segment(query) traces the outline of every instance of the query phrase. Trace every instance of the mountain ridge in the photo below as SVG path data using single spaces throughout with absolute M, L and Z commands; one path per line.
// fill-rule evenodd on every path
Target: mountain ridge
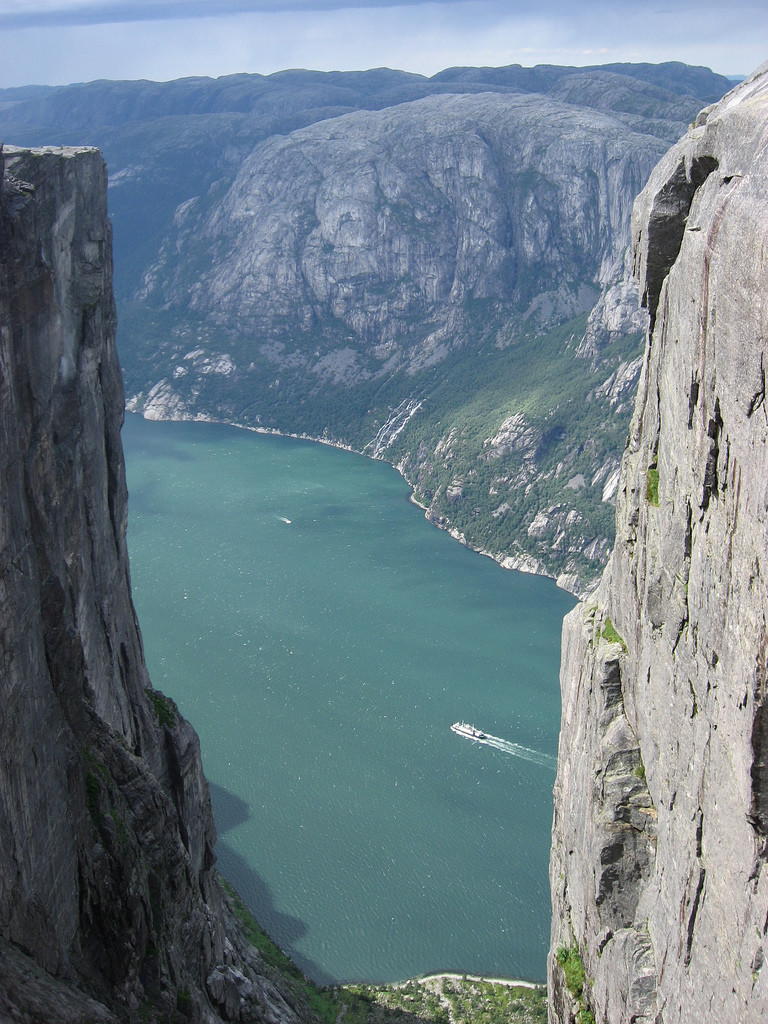
M 577 593 L 594 584 L 612 541 L 611 487 L 628 423 L 627 379 L 637 369 L 643 325 L 625 257 L 631 202 L 655 162 L 707 99 L 731 84 L 701 68 L 610 65 L 605 68 L 451 69 L 429 79 L 384 69 L 361 73 L 284 72 L 263 79 L 246 76 L 164 83 L 92 83 L 0 107 L 0 132 L 23 142 L 80 140 L 87 124 L 111 167 L 110 204 L 116 238 L 121 356 L 131 408 L 160 416 L 202 417 L 321 439 L 384 457 L 403 472 L 431 519 L 500 562 L 547 573 Z M 548 403 L 539 381 L 551 375 L 552 361 L 560 366 L 560 401 Z

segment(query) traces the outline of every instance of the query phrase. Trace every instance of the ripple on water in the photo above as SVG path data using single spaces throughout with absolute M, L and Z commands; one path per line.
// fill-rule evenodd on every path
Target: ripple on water
M 153 683 L 173 696 L 199 732 L 220 835 L 219 863 L 270 933 L 316 979 L 390 981 L 440 970 L 543 979 L 549 933 L 548 856 L 553 775 L 559 720 L 559 621 L 574 601 L 548 581 L 501 570 L 430 526 L 407 498 L 404 482 L 390 467 L 322 446 L 207 425 L 148 423 L 128 416 L 124 433 L 130 493 L 129 541 L 135 597 Z M 449 732 L 457 718 L 476 722 L 495 743 L 474 744 Z

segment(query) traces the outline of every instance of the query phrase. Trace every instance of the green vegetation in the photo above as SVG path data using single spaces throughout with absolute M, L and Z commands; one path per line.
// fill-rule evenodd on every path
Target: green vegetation
M 324 1024 L 405 1024 L 415 1020 L 437 1024 L 545 1024 L 547 1017 L 545 987 L 532 988 L 482 980 L 441 976 L 384 986 L 355 984 L 324 988 L 309 981 L 283 951 L 279 949 L 253 917 L 232 885 L 219 875 L 220 883 L 249 941 L 260 951 L 266 965 L 280 972 L 298 998 L 310 1006 Z
M 434 1024 L 545 1024 L 547 1017 L 545 987 L 531 988 L 463 977 L 438 976 L 434 978 L 412 980 L 399 985 L 386 986 L 348 985 L 339 989 L 339 997 L 345 1005 L 343 1024 L 406 1024 L 410 1020 L 428 1021 Z
M 178 709 L 174 701 L 159 691 L 148 687 L 145 691 L 152 705 L 159 724 L 164 727 L 172 728 L 176 725 L 178 714 Z
M 110 783 L 111 777 L 105 764 L 97 759 L 90 750 L 84 749 L 83 756 L 86 763 L 85 784 L 86 804 L 89 814 L 94 825 L 100 825 L 104 817 L 100 807 L 100 798 L 102 786 Z
M 192 1009 L 192 1002 L 190 994 L 187 988 L 184 988 L 177 991 L 177 1010 L 185 1017 L 189 1017 Z
M 610 618 L 606 617 L 601 635 L 603 639 L 610 643 L 618 643 L 626 654 L 627 647 L 625 642 L 614 626 Z
M 94 773 L 88 770 L 85 777 L 86 799 L 86 805 L 92 820 L 97 823 L 101 820 L 102 816 L 98 808 L 98 802 L 101 786 L 100 782 Z
M 404 462 L 406 474 L 415 486 L 418 499 L 462 533 L 470 545 L 494 554 L 527 553 L 555 576 L 567 568 L 584 579 L 594 578 L 602 568 L 602 559 L 581 552 L 596 538 L 605 538 L 606 550 L 613 541 L 615 509 L 602 500 L 603 477 L 591 482 L 605 462 L 619 458 L 625 442 L 630 410 L 615 411 L 595 395 L 595 388 L 611 371 L 602 366 L 596 373 L 588 361 L 575 356 L 576 343 L 584 330 L 585 318 L 576 318 L 544 335 L 522 338 L 500 350 L 494 345 L 460 349 L 447 357 L 434 372 L 435 379 L 425 384 L 424 405 L 386 455 L 394 463 Z M 517 436 L 494 447 L 487 443 L 513 415 L 522 420 Z M 540 512 L 548 516 L 534 536 L 529 533 L 529 526 Z M 461 497 L 453 498 L 447 490 L 454 480 L 461 480 Z M 419 452 L 432 453 L 449 438 L 445 455 L 420 457 Z
M 655 507 L 659 507 L 659 472 L 657 467 L 655 466 L 648 469 L 647 473 L 646 496 L 649 503 Z
M 556 960 L 563 970 L 565 977 L 566 986 L 573 997 L 579 1004 L 576 1019 L 578 1024 L 595 1024 L 595 1019 L 592 1010 L 587 1006 L 584 995 L 585 986 L 589 983 L 586 978 L 582 959 L 577 945 L 573 943 L 570 947 L 560 946 L 556 952 Z
M 86 806 L 93 825 L 102 831 L 106 820 L 103 808 L 107 807 L 114 829 L 114 834 L 122 847 L 130 842 L 128 830 L 112 801 L 112 797 L 117 788 L 108 768 L 103 762 L 99 761 L 91 751 L 84 749 L 83 756 L 86 764 L 85 781 L 85 790 Z M 106 794 L 102 800 L 102 792 Z
M 570 948 L 563 946 L 559 947 L 556 952 L 556 958 L 558 963 L 564 971 L 566 986 L 575 999 L 581 1000 L 585 982 L 585 974 L 582 959 L 577 945 L 573 944 Z

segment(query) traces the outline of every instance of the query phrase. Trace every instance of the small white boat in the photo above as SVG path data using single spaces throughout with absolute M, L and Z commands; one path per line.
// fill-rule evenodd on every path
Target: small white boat
M 485 733 L 477 729 L 473 726 L 462 722 L 456 722 L 450 727 L 452 731 L 459 735 L 475 740 L 486 739 L 487 737 Z

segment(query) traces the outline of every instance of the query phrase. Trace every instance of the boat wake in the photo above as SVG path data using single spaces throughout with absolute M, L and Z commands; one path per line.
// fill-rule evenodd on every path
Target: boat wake
M 456 733 L 472 740 L 476 743 L 486 745 L 512 756 L 518 757 L 531 763 L 554 770 L 557 768 L 557 758 L 498 737 L 487 734 L 463 723 L 457 723 L 450 728 Z
M 501 751 L 538 765 L 556 770 L 557 766 L 557 758 L 530 748 L 499 738 L 487 735 L 484 739 L 478 741 Z

